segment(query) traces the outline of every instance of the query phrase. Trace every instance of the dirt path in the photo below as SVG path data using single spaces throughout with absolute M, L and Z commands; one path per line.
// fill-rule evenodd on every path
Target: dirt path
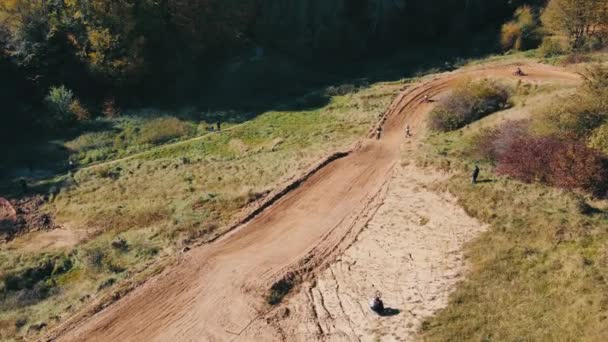
M 327 165 L 250 222 L 211 244 L 197 248 L 186 254 L 178 266 L 167 270 L 106 309 L 83 321 L 70 321 L 52 334 L 62 341 L 205 341 L 255 340 L 264 341 L 285 340 L 295 332 L 283 329 L 272 318 L 275 313 L 263 301 L 272 284 L 288 274 L 309 275 L 346 251 L 365 226 L 382 207 L 395 165 L 400 159 L 400 147 L 404 140 L 404 128 L 406 121 L 416 131 L 422 126 L 425 115 L 432 106 L 421 101 L 425 93 L 435 96 L 448 91 L 454 83 L 465 75 L 511 77 L 513 66 L 495 66 L 445 74 L 411 87 L 398 97 L 390 108 L 383 126 L 384 134 L 380 141 L 368 139 L 350 154 Z M 445 219 L 433 214 L 438 212 L 441 199 L 424 197 L 429 193 L 411 199 L 410 206 L 418 210 L 408 214 L 423 213 L 429 216 L 429 222 L 445 222 L 436 226 L 438 240 L 449 244 L 453 236 L 438 231 L 451 227 Z M 538 65 L 525 65 L 529 80 L 544 81 L 576 82 L 576 77 L 554 68 Z M 345 328 L 343 337 L 365 335 L 375 325 L 370 324 L 351 328 L 351 336 Z M 446 246 L 420 246 L 411 249 L 413 260 L 424 260 L 423 251 Z M 411 264 L 404 272 L 420 267 L 421 287 L 427 278 L 433 281 L 433 276 L 422 275 L 429 264 Z M 406 309 L 410 308 L 408 300 L 386 297 Z M 323 340 L 331 328 L 321 329 L 311 335 Z M 380 261 L 391 256 L 376 248 L 372 249 Z M 326 321 L 329 328 L 340 317 L 329 315 Z M 362 286 L 352 295 L 367 294 L 368 289 Z M 350 312 L 344 324 L 357 324 Z M 466 220 L 454 211 L 448 219 Z M 332 286 L 324 282 L 323 273 L 318 286 Z M 415 239 L 424 240 L 425 236 L 411 235 Z M 394 287 L 406 279 L 395 279 Z M 403 287 L 412 285 L 405 281 Z M 413 189 L 406 188 L 402 194 Z
M 222 131 L 216 131 L 203 134 L 192 138 L 158 146 L 139 152 L 135 153 L 116 159 L 101 162 L 97 163 L 93 163 L 82 167 L 77 168 L 77 170 L 83 170 L 95 168 L 112 165 L 122 162 L 134 159 L 151 154 L 155 151 L 162 149 L 167 149 L 189 144 L 198 141 L 202 140 L 206 138 L 215 134 L 219 134 L 224 132 L 228 132 L 244 125 L 244 123 L 239 123 L 222 129 Z

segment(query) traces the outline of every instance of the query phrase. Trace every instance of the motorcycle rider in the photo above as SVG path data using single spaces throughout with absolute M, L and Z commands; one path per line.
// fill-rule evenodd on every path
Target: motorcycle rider
M 379 294 L 378 293 L 373 297 L 375 298 L 370 299 L 369 304 L 371 309 L 376 312 L 380 314 L 384 312 L 384 305 L 382 300 L 381 299 Z
M 479 175 L 480 171 L 479 167 L 478 167 L 475 163 L 473 172 L 471 176 L 471 183 L 474 184 L 472 185 L 477 184 L 477 179 Z

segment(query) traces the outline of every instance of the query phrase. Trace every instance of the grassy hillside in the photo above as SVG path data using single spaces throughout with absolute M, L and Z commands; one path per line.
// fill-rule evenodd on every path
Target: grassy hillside
M 608 333 L 608 203 L 579 191 L 566 191 L 534 183 L 528 184 L 497 174 L 493 163 L 481 161 L 475 151 L 480 134 L 486 129 L 502 125 L 509 120 L 530 119 L 547 128 L 547 123 L 537 117 L 546 107 L 562 100 L 574 91 L 570 88 L 558 87 L 539 88 L 531 87 L 522 92 L 523 81 L 513 100 L 515 107 L 489 116 L 461 129 L 445 133 L 430 133 L 418 154 L 419 164 L 447 170 L 453 174 L 449 180 L 435 185 L 436 191 L 448 191 L 458 197 L 460 203 L 469 214 L 490 225 L 490 229 L 467 247 L 466 255 L 472 266 L 467 278 L 451 297 L 449 306 L 423 324 L 422 339 L 430 341 L 604 341 Z M 480 184 L 471 185 L 470 176 L 474 163 L 478 163 L 481 168 Z
M 206 129 L 197 132 L 195 123 L 173 117 L 112 120 L 113 129 L 82 136 L 67 144 L 71 149 L 87 151 L 76 155 L 84 163 L 92 162 L 91 155 L 100 156 L 99 161 L 114 157 L 131 156 L 116 162 L 92 166 L 67 175 L 41 182 L 36 189 L 49 189 L 50 199 L 45 208 L 67 232 L 79 233 L 75 246 L 44 249 L 39 235 L 28 235 L 0 247 L 0 271 L 3 281 L 0 285 L 0 339 L 36 333 L 42 323 L 51 325 L 90 301 L 103 295 L 144 270 L 154 271 L 156 266 L 168 261 L 183 247 L 197 241 L 205 241 L 224 232 L 236 213 L 249 203 L 258 199 L 281 183 L 299 174 L 323 157 L 338 149 L 344 149 L 365 135 L 402 86 L 401 81 L 359 89 L 348 87 L 328 90 L 334 95 L 326 106 L 313 110 L 267 112 L 238 125 L 225 124 L 221 133 L 206 131 L 207 123 L 199 124 Z M 148 125 L 153 125 L 155 135 L 168 131 L 187 132 L 170 137 L 182 142 L 155 147 L 145 132 Z M 130 142 L 121 146 L 114 141 Z

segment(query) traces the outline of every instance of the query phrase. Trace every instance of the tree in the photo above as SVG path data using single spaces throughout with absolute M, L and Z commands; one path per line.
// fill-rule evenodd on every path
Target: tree
M 57 87 L 52 87 L 49 92 L 45 99 L 50 111 L 53 113 L 58 121 L 69 121 L 71 115 L 70 106 L 74 100 L 74 96 L 73 92 L 64 86 Z
M 551 33 L 555 35 L 565 35 L 569 40 L 572 47 L 576 49 L 583 47 L 587 40 L 593 36 L 601 40 L 605 38 L 606 25 L 608 25 L 608 2 L 605 0 L 550 0 L 542 15 L 541 19 L 546 29 Z
M 135 31 L 136 23 L 136 1 L 128 0 L 116 0 L 112 1 L 98 0 L 79 1 L 75 0 L 67 0 L 61 14 L 61 24 L 68 33 L 68 39 L 77 51 L 80 57 L 85 59 L 92 69 L 110 77 L 119 77 L 124 76 L 141 66 L 141 51 L 144 41 L 143 37 L 139 37 Z
M 538 16 L 535 10 L 529 6 L 523 6 L 515 10 L 514 19 L 503 25 L 501 32 L 501 44 L 505 50 L 513 49 L 518 50 L 525 50 L 536 47 L 540 43 L 539 24 Z

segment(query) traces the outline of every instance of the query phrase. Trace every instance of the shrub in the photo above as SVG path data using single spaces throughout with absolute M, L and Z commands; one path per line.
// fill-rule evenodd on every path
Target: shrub
M 189 135 L 196 129 L 193 126 L 174 117 L 161 117 L 146 123 L 142 126 L 138 140 L 139 143 L 148 144 L 157 144 L 181 137 Z
M 109 98 L 104 101 L 102 109 L 102 114 L 107 118 L 111 119 L 119 116 L 119 112 L 116 106 L 115 99 L 113 98 Z
M 86 262 L 89 267 L 97 271 L 100 271 L 104 269 L 108 263 L 106 253 L 100 248 L 93 248 L 85 252 Z
M 521 45 L 521 32 L 520 27 L 516 23 L 511 21 L 504 24 L 501 29 L 501 45 L 504 50 L 517 49 L 516 46 Z
M 74 115 L 75 118 L 79 121 L 85 121 L 90 119 L 91 117 L 89 111 L 82 105 L 78 99 L 75 99 L 70 103 L 69 108 L 70 113 Z
M 581 189 L 596 195 L 605 195 L 608 184 L 608 167 L 605 157 L 595 150 L 591 149 L 582 141 L 562 141 L 558 148 L 552 156 L 549 168 L 551 172 L 551 176 L 550 183 L 555 186 L 567 189 Z
M 106 147 L 112 145 L 113 138 L 112 132 L 94 132 L 92 133 L 88 133 L 81 135 L 74 140 L 70 141 L 65 144 L 70 150 L 79 152 L 84 151 Z
M 578 64 L 591 62 L 591 58 L 587 55 L 579 53 L 574 52 L 567 55 L 561 62 L 561 64 L 566 65 Z
M 351 84 L 342 84 L 344 85 L 336 86 L 332 86 L 328 87 L 326 93 L 330 96 L 343 96 L 357 91 L 357 87 L 355 85 Z
M 67 121 L 71 119 L 71 115 L 70 106 L 74 100 L 74 96 L 73 92 L 64 86 L 58 87 L 51 87 L 48 94 L 45 99 L 50 111 L 51 111 L 57 120 L 62 121 Z
M 109 278 L 105 280 L 98 286 L 98 291 L 101 291 L 108 288 L 112 286 L 116 283 L 116 279 L 114 278 Z
M 608 110 L 608 68 L 599 65 L 595 65 L 586 69 L 582 74 L 584 82 L 582 87 L 578 89 L 577 93 L 559 101 L 554 101 L 549 105 L 543 108 L 536 116 L 539 120 L 539 128 L 546 130 L 550 134 L 558 134 L 564 136 L 588 137 L 592 132 L 606 121 Z
M 545 37 L 539 47 L 539 54 L 543 57 L 553 57 L 565 54 L 567 51 L 560 40 L 554 37 Z
M 497 128 L 485 130 L 475 137 L 475 143 L 473 147 L 473 153 L 477 158 L 495 162 L 499 160 L 502 155 L 513 143 L 517 138 L 528 135 L 529 127 L 529 120 L 521 120 L 519 121 L 509 121 Z
M 589 146 L 602 152 L 605 154 L 608 154 L 608 123 L 604 123 L 604 124 L 594 130 L 589 139 Z
M 498 110 L 505 108 L 508 104 L 510 93 L 506 87 L 496 82 L 488 80 L 474 82 L 470 81 L 463 82 L 456 86 L 452 94 L 441 101 L 429 115 L 430 125 L 431 129 L 438 131 L 449 131 L 458 129 L 487 115 Z
M 501 174 L 507 175 L 528 183 L 539 182 L 567 189 L 580 189 L 598 195 L 605 195 L 608 184 L 608 167 L 605 157 L 595 150 L 588 148 L 584 142 L 579 140 L 561 138 L 556 136 L 536 136 L 527 134 L 516 138 L 500 156 L 497 172 Z
M 123 238 L 122 237 L 118 237 L 117 239 L 111 242 L 111 247 L 121 252 L 127 252 L 129 249 L 129 245 L 127 241 Z
M 507 175 L 528 183 L 537 182 L 549 183 L 550 179 L 550 171 L 548 167 L 550 164 L 552 155 L 558 150 L 559 144 L 559 139 L 552 137 L 543 137 L 528 135 L 517 137 L 500 157 L 497 172 L 501 174 Z
M 581 74 L 584 80 L 583 85 L 580 91 L 581 95 L 585 96 L 587 101 L 591 103 L 592 107 L 595 107 L 597 111 L 608 111 L 608 67 L 599 64 L 595 64 L 585 69 Z
M 584 97 L 577 95 L 573 95 L 561 101 L 555 101 L 539 110 L 537 114 L 538 128 L 548 134 L 556 134 L 562 136 L 571 136 L 582 137 L 587 135 L 604 121 L 604 114 L 598 111 L 593 104 Z

